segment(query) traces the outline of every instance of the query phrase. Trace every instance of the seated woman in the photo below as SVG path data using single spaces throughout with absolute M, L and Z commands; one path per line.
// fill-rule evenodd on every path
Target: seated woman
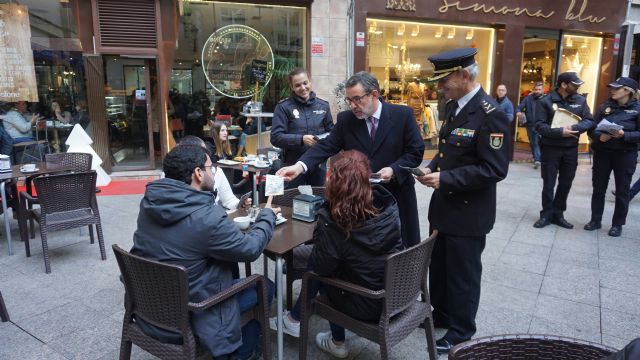
M 230 143 L 228 137 L 228 133 L 227 126 L 223 123 L 215 123 L 210 129 L 210 138 L 205 139 L 207 149 L 211 152 L 212 155 L 216 155 L 220 159 L 225 159 L 229 160 L 233 158 Z
M 308 263 L 308 268 L 323 276 L 338 278 L 374 290 L 381 290 L 384 285 L 384 269 L 387 256 L 403 249 L 401 238 L 399 212 L 396 200 L 383 186 L 369 184 L 370 166 L 368 158 L 363 154 L 355 150 L 348 150 L 331 167 L 331 174 L 326 183 L 326 203 L 319 211 L 319 215 L 313 238 L 314 244 Z M 324 291 L 337 309 L 359 320 L 378 322 L 382 309 L 382 301 L 370 299 L 334 288 L 327 287 Z M 318 347 L 336 357 L 343 358 L 348 356 L 344 328 L 330 323 L 331 331 L 317 334 L 315 342 Z M 300 302 L 299 298 L 290 314 L 285 312 L 284 321 L 284 331 L 292 336 L 299 337 Z M 275 318 L 271 318 L 271 328 L 275 328 Z
M 214 192 L 216 192 L 215 202 L 224 208 L 228 213 L 242 207 L 250 207 L 252 203 L 252 198 L 247 198 L 242 205 L 239 199 L 235 196 L 227 179 L 223 171 L 216 171 L 214 178 Z M 207 148 L 205 142 L 201 139 L 192 135 L 187 135 L 181 139 L 178 145 L 189 145 L 200 146 Z M 216 158 L 212 155 L 212 159 Z

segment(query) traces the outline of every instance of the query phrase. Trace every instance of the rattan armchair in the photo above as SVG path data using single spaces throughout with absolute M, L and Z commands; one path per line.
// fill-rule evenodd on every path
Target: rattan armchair
M 269 333 L 267 326 L 267 287 L 265 278 L 261 275 L 253 275 L 202 302 L 194 303 L 188 301 L 188 279 L 186 269 L 181 266 L 150 260 L 131 254 L 114 244 L 113 250 L 121 272 L 125 288 L 125 309 L 120 350 L 120 360 L 130 359 L 132 344 L 136 344 L 146 351 L 162 359 L 195 359 L 198 353 L 203 351 L 198 345 L 190 324 L 190 313 L 206 310 L 231 298 L 240 292 L 253 286 L 257 288 L 258 302 L 253 309 L 242 314 L 241 319 L 242 326 L 253 319 L 260 322 L 263 336 L 262 343 L 263 359 L 271 359 Z M 183 340 L 178 344 L 164 343 L 144 333 L 140 326 L 136 323 L 135 319 L 144 319 L 146 322 L 177 334 Z
M 388 256 L 385 267 L 385 282 L 384 289 L 375 291 L 335 278 L 322 277 L 313 272 L 308 272 L 303 276 L 302 290 L 301 334 L 299 359 L 303 360 L 307 358 L 307 342 L 310 316 L 316 314 L 363 337 L 379 344 L 382 359 L 388 359 L 391 348 L 404 339 L 422 324 L 424 324 L 427 344 L 427 352 L 431 360 L 436 360 L 437 356 L 435 347 L 434 328 L 426 280 L 432 250 L 437 232 L 434 232 L 429 238 L 410 248 Z M 326 295 L 322 295 L 309 299 L 307 293 L 311 281 L 317 281 L 325 286 L 336 287 L 344 291 L 373 299 L 382 299 L 383 309 L 378 323 L 365 322 L 353 318 L 335 308 Z M 417 300 L 419 295 L 423 295 L 421 300 Z
M 498 360 L 503 359 L 536 360 L 540 359 L 551 360 L 598 360 L 615 352 L 615 349 L 599 344 L 572 338 L 548 335 L 522 334 L 520 335 L 510 335 L 492 336 L 475 339 L 458 344 L 449 352 L 448 359 L 453 360 L 471 359 L 478 360 Z
M 9 315 L 4 301 L 2 295 L 1 291 L 0 294 L 0 319 L 2 322 L 6 322 L 10 321 Z
M 34 181 L 36 190 L 39 195 L 40 208 L 25 210 L 28 218 L 37 221 L 40 225 L 40 230 L 46 274 L 51 272 L 47 239 L 47 232 L 70 229 L 95 224 L 98 236 L 98 241 L 102 260 L 106 260 L 106 255 L 99 211 L 95 195 L 96 175 L 95 171 L 90 172 L 68 173 L 38 177 Z M 33 201 L 33 197 L 23 191 L 20 198 L 24 201 Z M 30 256 L 29 235 L 25 239 L 25 249 L 28 257 Z M 94 243 L 93 227 L 89 226 L 91 243 Z

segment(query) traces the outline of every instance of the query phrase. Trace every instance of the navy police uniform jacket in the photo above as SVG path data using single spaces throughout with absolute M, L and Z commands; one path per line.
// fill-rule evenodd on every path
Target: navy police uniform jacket
M 578 143 L 578 139 L 574 137 L 562 137 L 563 128 L 552 128 L 551 125 L 555 112 L 559 107 L 569 111 L 574 114 L 580 116 L 582 120 L 572 126 L 572 130 L 576 130 L 582 133 L 591 129 L 594 125 L 593 117 L 591 113 L 585 97 L 578 94 L 569 95 L 565 100 L 555 89 L 547 96 L 537 102 L 535 126 L 535 129 L 541 137 L 541 145 L 545 145 L 561 147 L 577 147 Z
M 496 206 L 496 184 L 507 176 L 509 161 L 509 145 L 510 139 L 509 122 L 505 113 L 497 109 L 496 101 L 480 89 L 477 93 L 460 111 L 457 116 L 453 116 L 458 104 L 453 100 L 447 104 L 445 110 L 446 121 L 441 128 L 439 136 L 439 152 L 427 167 L 433 172 L 440 172 L 440 187 L 434 191 L 430 202 L 429 213 L 430 227 L 446 234 L 462 236 L 483 236 L 490 232 L 495 222 Z
M 623 126 L 624 136 L 621 138 L 612 138 L 604 143 L 599 140 L 602 133 L 594 128 L 589 132 L 592 142 L 592 146 L 594 150 L 609 150 L 636 151 L 637 147 L 640 142 L 640 102 L 636 100 L 632 100 L 623 105 L 619 105 L 615 100 L 607 99 L 598 109 L 595 115 L 594 120 L 596 124 L 605 119 L 613 123 Z
M 311 91 L 309 99 L 305 101 L 299 97 L 294 95 L 279 102 L 274 111 L 274 115 L 272 120 L 271 141 L 273 145 L 282 149 L 284 153 L 283 159 L 285 165 L 290 165 L 296 162 L 298 159 L 309 147 L 303 143 L 303 135 L 318 135 L 330 132 L 333 127 L 333 122 L 328 102 L 316 97 L 315 93 Z

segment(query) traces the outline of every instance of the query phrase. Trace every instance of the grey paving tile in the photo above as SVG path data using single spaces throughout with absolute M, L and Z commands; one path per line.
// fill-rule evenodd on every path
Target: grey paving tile
M 524 256 L 520 255 L 505 253 L 503 252 L 497 260 L 496 265 L 503 266 L 527 272 L 538 274 L 544 274 L 547 265 L 548 259 L 547 257 Z
M 69 359 L 96 359 L 119 349 L 119 342 L 113 340 L 120 337 L 121 329 L 121 324 L 108 318 L 101 321 L 94 326 L 77 331 L 73 333 L 57 337 L 48 342 L 48 345 L 64 356 Z
M 600 272 L 600 285 L 603 287 L 620 291 L 633 294 L 640 295 L 640 276 L 629 276 L 621 275 L 616 273 L 606 272 L 602 271 L 604 272 Z
M 559 278 L 545 276 L 542 285 L 540 292 L 542 294 L 585 304 L 596 306 L 600 306 L 600 299 L 599 282 L 597 278 L 585 278 L 578 280 L 570 280 Z
M 599 269 L 578 266 L 578 265 L 562 262 L 556 261 L 550 261 L 545 272 L 545 276 L 576 281 L 580 281 L 585 278 L 594 279 L 600 279 L 600 273 Z
M 493 266 L 485 266 L 483 270 L 482 279 L 484 281 L 506 286 L 535 293 L 539 292 L 543 277 L 542 275 L 523 271 L 499 265 Z
M 625 347 L 632 339 L 620 338 L 606 334 L 602 334 L 602 344 L 606 346 L 608 346 L 614 349 L 619 350 Z
M 512 241 L 514 241 L 541 246 L 550 247 L 554 244 L 555 231 L 534 228 L 532 224 L 526 223 L 520 223 L 512 237 Z
M 600 334 L 600 311 L 598 307 L 567 300 L 541 294 L 537 299 L 534 316 L 534 322 L 547 321 L 550 323 L 562 323 L 584 332 L 587 333 L 595 331 Z M 541 326 L 544 324 L 540 324 L 536 326 Z
M 629 276 L 634 277 L 640 275 L 640 260 L 636 261 L 632 260 L 618 259 L 606 258 L 608 259 L 599 259 L 599 267 L 600 271 L 614 273 L 619 274 L 622 276 Z
M 0 352 L 0 359 L 6 360 L 45 359 L 62 360 L 66 358 L 45 344 L 31 336 L 18 327 L 8 321 L 7 323 L 0 323 L 0 337 L 1 341 Z
M 527 257 L 544 258 L 548 257 L 551 250 L 551 248 L 547 246 L 540 245 L 536 245 L 528 243 L 519 242 L 515 240 L 513 240 L 508 243 L 504 249 L 504 254 L 511 254 L 518 255 L 523 257 Z
M 529 333 L 534 334 L 544 334 L 560 336 L 565 336 L 579 339 L 599 343 L 601 342 L 601 336 L 599 327 L 595 328 L 582 327 L 575 324 L 570 324 L 559 321 L 554 321 L 534 316 L 529 329 Z
M 480 307 L 476 317 L 477 332 L 474 336 L 475 338 L 485 336 L 504 334 L 527 333 L 529 329 L 533 314 L 514 309 L 503 307 L 488 305 Z
M 602 308 L 614 310 L 634 315 L 640 315 L 640 297 L 634 294 L 606 288 L 601 288 L 601 296 Z
M 83 304 L 105 315 L 110 315 L 121 312 L 124 307 L 124 289 L 122 288 L 117 289 L 109 288 L 99 290 L 99 291 L 94 294 L 84 298 L 80 299 Z
M 70 334 L 80 330 L 90 328 L 100 321 L 104 319 L 104 315 L 84 305 L 74 301 L 40 314 L 32 316 L 16 322 L 20 327 L 42 341 L 47 342 L 64 335 Z
M 489 306 L 509 309 L 518 311 L 524 314 L 531 314 L 534 312 L 537 293 L 517 289 L 484 281 L 481 288 L 480 307 Z
M 549 262 L 563 262 L 568 264 L 572 266 L 583 267 L 594 269 L 598 269 L 598 258 L 596 254 L 590 254 L 578 252 L 559 249 L 553 248 L 549 258 Z
M 13 276 L 2 282 L 2 294 L 9 312 L 12 320 L 16 321 L 45 312 L 65 304 L 70 301 L 65 295 L 59 292 L 54 288 L 36 281 L 31 277 L 21 273 L 16 272 Z
M 598 255 L 598 243 L 597 236 L 594 236 L 586 238 L 580 237 L 580 235 L 575 235 L 575 237 L 557 237 L 553 245 L 554 249 L 562 250 L 566 251 L 571 252 L 583 253 L 591 255 Z
M 603 308 L 601 312 L 602 322 L 602 328 L 603 338 L 605 335 L 617 338 L 625 342 L 625 344 L 631 341 L 631 340 L 640 336 L 640 315 L 633 315 L 619 311 Z

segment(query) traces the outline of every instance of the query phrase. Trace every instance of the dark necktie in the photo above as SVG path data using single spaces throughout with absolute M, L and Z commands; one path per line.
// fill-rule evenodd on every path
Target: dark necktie
M 458 103 L 457 101 L 453 101 L 452 109 L 451 114 L 449 118 L 450 120 L 454 118 L 456 116 L 456 112 L 458 108 Z
M 373 141 L 375 138 L 376 133 L 377 129 L 377 126 L 374 121 L 375 117 L 371 116 L 366 119 L 371 123 L 371 125 L 370 136 Z

